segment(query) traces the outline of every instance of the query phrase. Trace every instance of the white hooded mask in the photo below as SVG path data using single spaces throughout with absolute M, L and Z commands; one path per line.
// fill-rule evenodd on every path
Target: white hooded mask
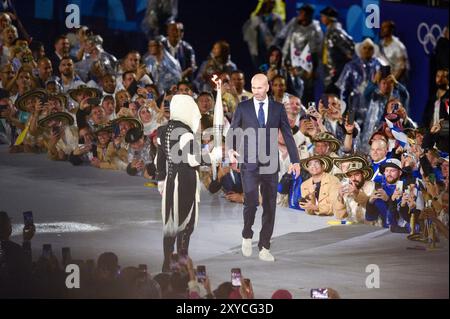
M 196 103 L 192 97 L 188 95 L 174 95 L 170 103 L 170 120 L 176 120 L 181 122 L 189 126 L 194 134 L 198 131 L 200 125 L 201 115 L 198 107 Z

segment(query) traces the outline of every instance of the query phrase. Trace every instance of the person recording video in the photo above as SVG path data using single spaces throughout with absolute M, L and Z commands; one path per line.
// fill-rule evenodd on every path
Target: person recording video
M 415 208 L 415 195 L 407 181 L 402 179 L 403 170 L 400 160 L 393 158 L 388 160 L 380 166 L 380 172 L 383 176 L 382 182 L 375 182 L 375 191 L 370 197 L 366 207 L 366 221 L 376 221 L 381 218 L 383 228 L 390 228 L 391 232 L 402 233 L 409 233 L 410 208 Z
M 145 136 L 143 130 L 140 128 L 133 128 L 128 131 L 126 135 L 125 140 L 129 145 L 127 173 L 132 176 L 143 176 L 149 179 L 155 179 L 156 169 L 155 164 L 153 163 L 156 153 L 156 149 L 153 145 L 151 139 L 147 136 Z
M 371 168 L 365 164 L 361 162 L 356 158 L 350 158 L 352 157 L 344 159 L 350 163 L 344 172 L 339 191 L 338 201 L 345 204 L 348 215 L 347 220 L 359 223 L 363 223 L 365 221 L 366 207 L 369 197 L 373 194 L 375 186 L 374 182 L 370 180 L 374 174 Z M 340 166 L 344 171 L 343 165 Z

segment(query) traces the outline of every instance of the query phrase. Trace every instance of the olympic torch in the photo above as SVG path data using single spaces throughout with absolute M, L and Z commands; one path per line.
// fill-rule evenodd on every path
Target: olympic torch
M 221 163 L 222 159 L 222 141 L 223 131 L 224 117 L 222 99 L 221 87 L 222 81 L 215 74 L 211 80 L 216 84 L 217 95 L 214 109 L 213 122 L 213 129 L 214 147 L 211 156 L 211 161 L 213 177 L 213 180 L 216 180 L 217 176 L 217 166 Z

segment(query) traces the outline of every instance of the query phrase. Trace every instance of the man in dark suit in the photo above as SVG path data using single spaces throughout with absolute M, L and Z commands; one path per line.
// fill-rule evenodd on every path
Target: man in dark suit
M 436 83 L 437 90 L 435 94 L 431 95 L 429 99 L 423 115 L 422 125 L 430 129 L 430 134 L 426 134 L 422 147 L 426 148 L 433 147 L 436 143 L 436 147 L 442 151 L 448 152 L 449 148 L 448 146 L 449 110 L 449 69 L 441 69 L 436 72 L 435 84 Z
M 285 110 L 283 105 L 268 99 L 269 84 L 267 77 L 262 74 L 257 74 L 251 80 L 254 97 L 239 104 L 233 117 L 230 128 L 227 134 L 227 147 L 230 160 L 234 166 L 239 161 L 244 194 L 244 227 L 242 233 L 242 254 L 248 258 L 252 253 L 252 241 L 253 233 L 252 228 L 259 203 L 259 194 L 261 190 L 263 211 L 262 220 L 262 226 L 258 245 L 260 259 L 266 261 L 275 261 L 274 256 L 270 252 L 270 240 L 273 233 L 276 205 L 279 164 L 278 146 L 277 145 L 278 133 L 280 129 L 284 138 L 292 164 L 288 167 L 290 172 L 294 171 L 296 176 L 300 175 L 299 157 Z
M 64 57 L 69 57 L 70 49 L 70 44 L 69 40 L 66 35 L 59 35 L 54 42 L 54 48 L 55 50 L 49 54 L 48 58 L 50 59 L 52 65 L 53 71 L 53 75 L 56 76 L 60 76 L 59 71 L 59 67 L 60 63 Z

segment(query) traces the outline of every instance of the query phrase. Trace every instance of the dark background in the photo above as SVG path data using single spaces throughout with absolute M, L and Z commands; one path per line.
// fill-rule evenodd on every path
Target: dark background
M 258 0 L 230 0 L 222 1 L 200 0 L 179 0 L 179 20 L 185 24 L 186 33 L 185 40 L 192 44 L 196 51 L 198 63 L 205 60 L 211 49 L 214 41 L 223 39 L 229 42 L 231 46 L 231 56 L 233 61 L 237 64 L 238 68 L 242 69 L 248 77 L 255 70 L 253 70 L 247 45 L 243 40 L 242 31 L 242 26 L 256 6 Z

